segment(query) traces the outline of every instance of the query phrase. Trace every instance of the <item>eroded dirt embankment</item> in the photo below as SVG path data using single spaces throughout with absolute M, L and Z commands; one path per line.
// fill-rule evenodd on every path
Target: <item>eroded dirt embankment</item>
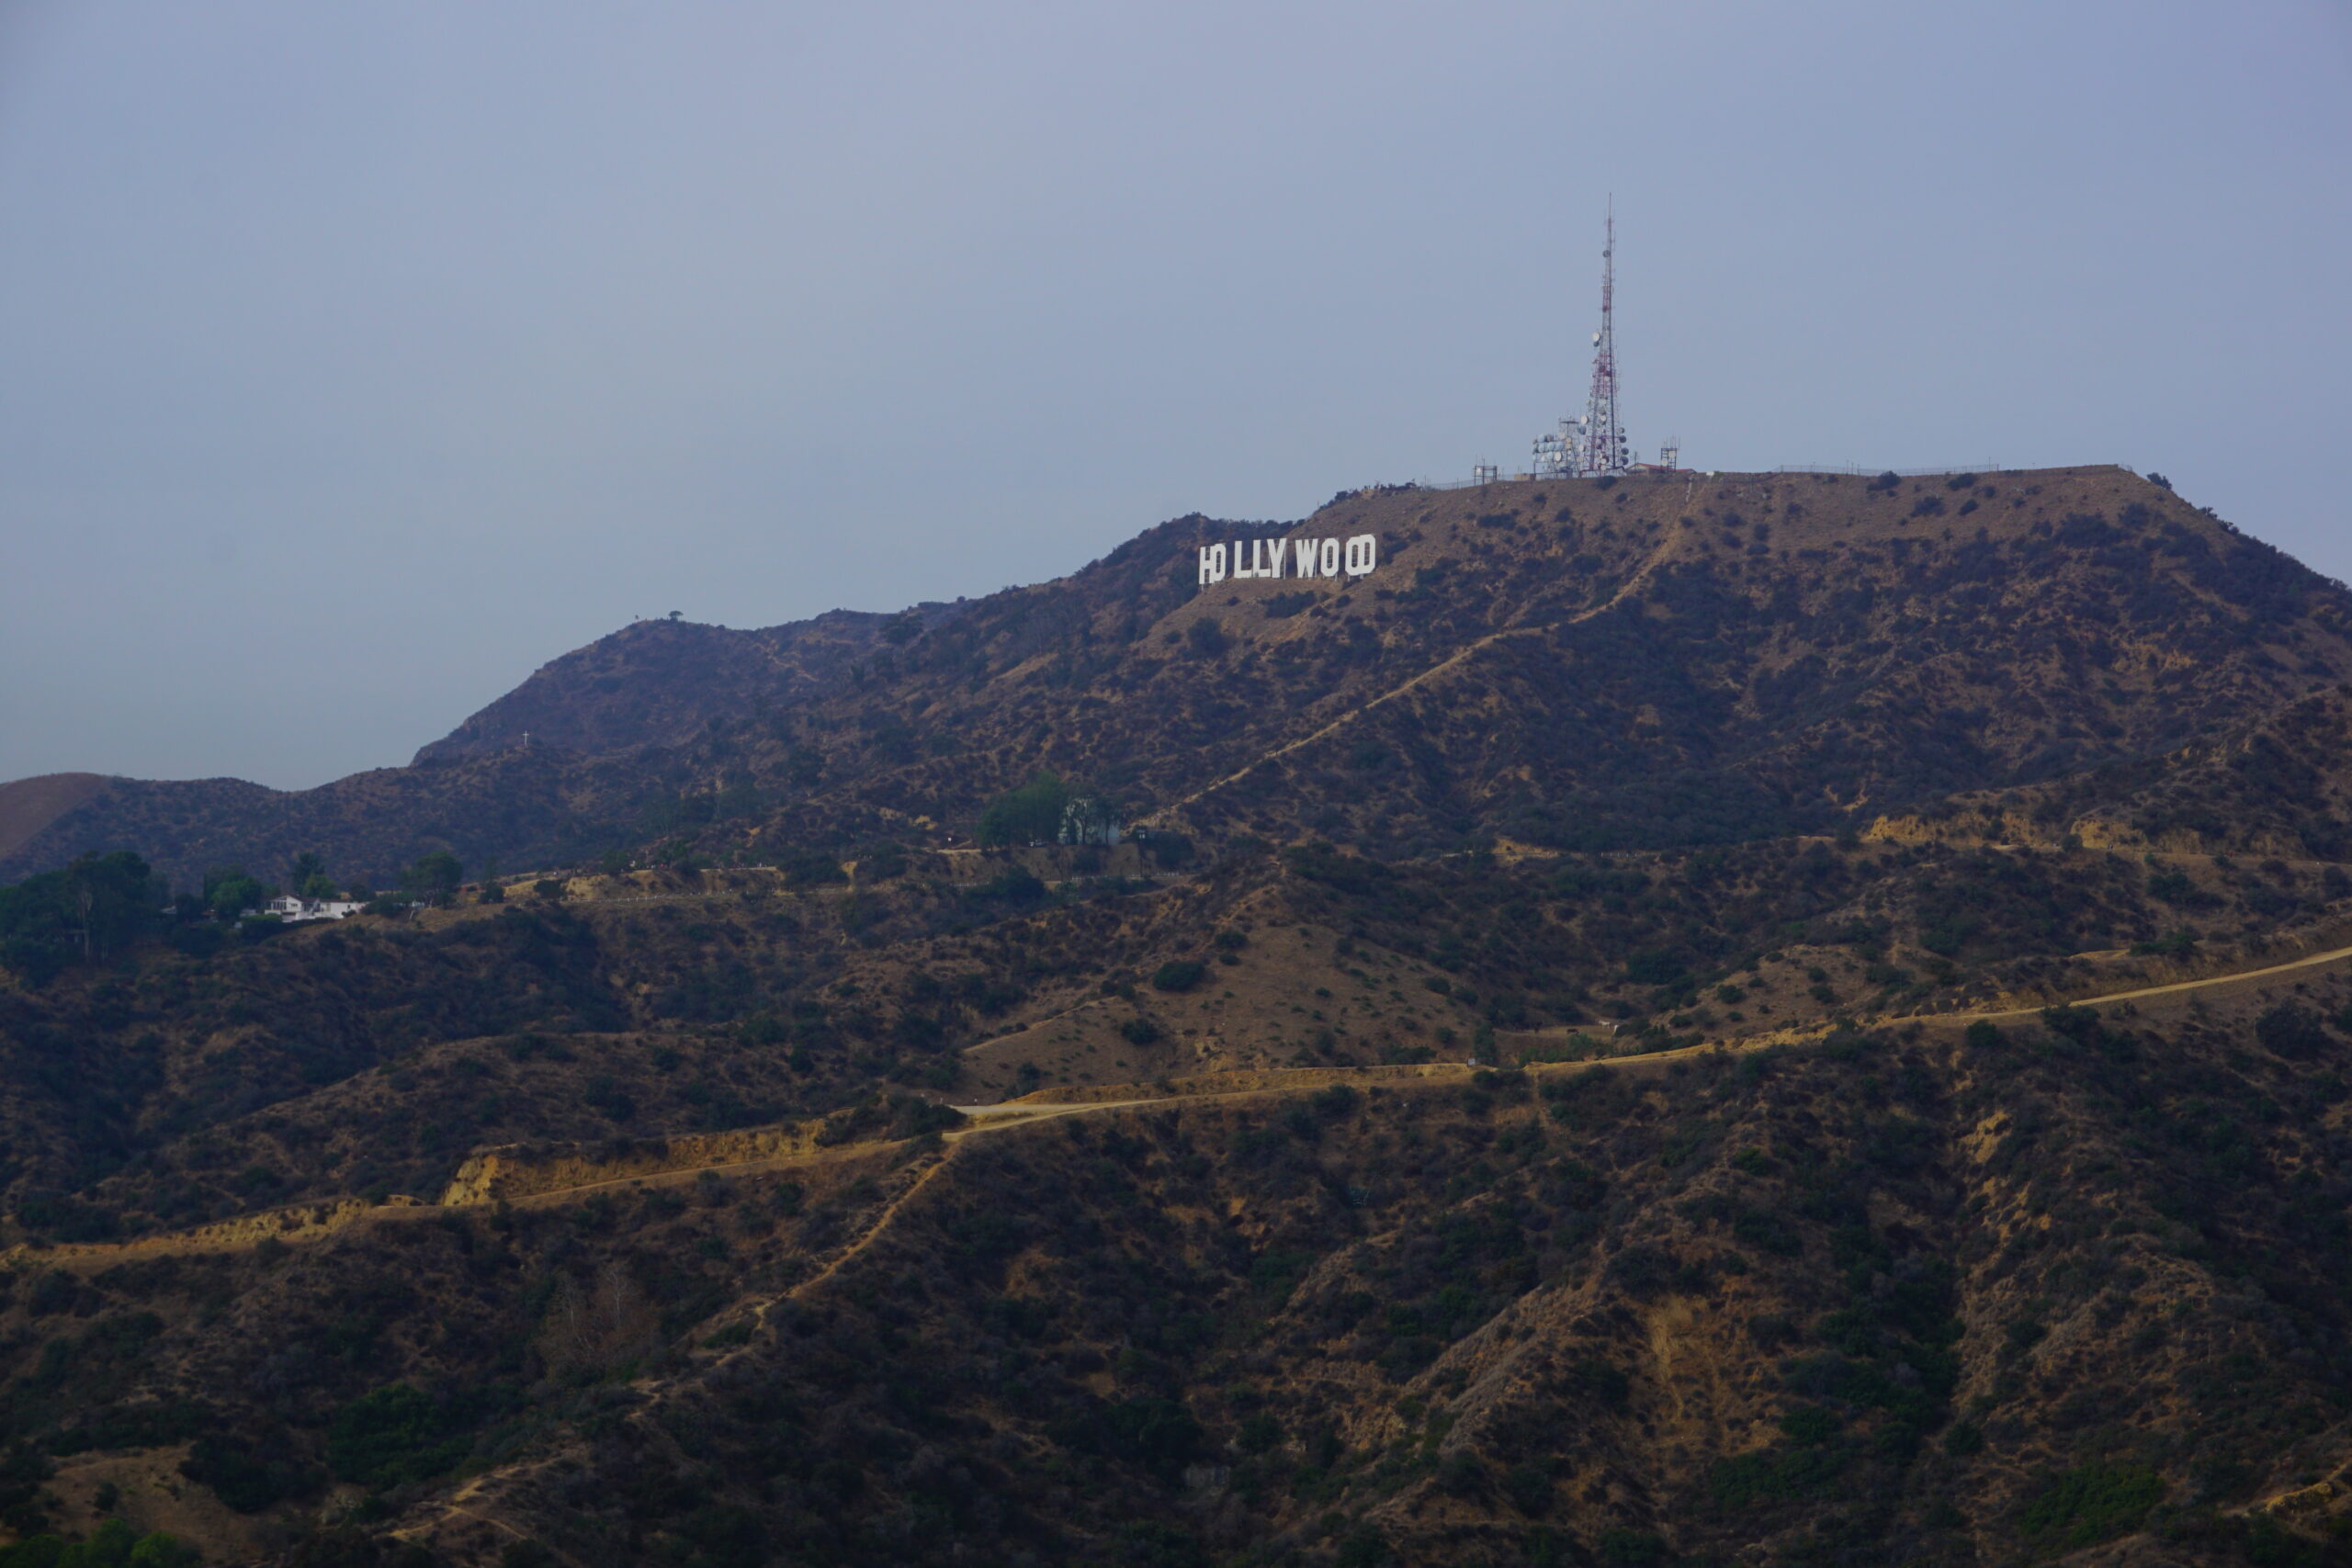
M 139 1258 L 174 1254 L 245 1250 L 267 1241 L 289 1243 L 319 1239 L 370 1217 L 411 1217 L 432 1209 L 413 1197 L 395 1196 L 379 1204 L 359 1197 L 323 1201 L 255 1212 L 181 1231 L 141 1237 L 124 1242 L 74 1243 L 40 1247 L 18 1245 L 0 1253 L 0 1269 L 14 1268 L 34 1260 L 51 1267 L 101 1266 Z
M 820 1150 L 819 1123 L 796 1122 L 779 1126 L 673 1136 L 645 1141 L 619 1149 L 511 1145 L 480 1150 L 460 1166 L 438 1201 L 444 1206 L 470 1206 L 508 1201 L 612 1182 L 734 1165 L 811 1156 Z

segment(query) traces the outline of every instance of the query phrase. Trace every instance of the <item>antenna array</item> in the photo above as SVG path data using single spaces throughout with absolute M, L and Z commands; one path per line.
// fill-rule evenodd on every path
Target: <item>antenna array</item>
M 1613 197 L 1608 210 L 1604 244 L 1600 327 L 1594 336 L 1595 355 L 1587 412 L 1582 421 L 1578 472 L 1587 477 L 1624 473 L 1631 466 L 1631 454 L 1620 421 L 1613 355 Z
M 1600 324 L 1593 337 L 1594 354 L 1592 376 L 1586 412 L 1575 420 L 1562 419 L 1556 432 L 1538 437 L 1533 445 L 1533 477 L 1595 477 L 1625 473 L 1633 467 L 1630 448 L 1620 418 L 1613 352 L 1613 197 L 1608 208 L 1603 254 Z

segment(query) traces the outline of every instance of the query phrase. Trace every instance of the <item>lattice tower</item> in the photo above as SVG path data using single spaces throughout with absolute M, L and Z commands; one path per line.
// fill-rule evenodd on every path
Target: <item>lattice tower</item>
M 1600 325 L 1593 339 L 1595 348 L 1592 376 L 1586 413 L 1578 423 L 1575 472 L 1589 477 L 1626 473 L 1631 466 L 1630 449 L 1620 418 L 1613 352 L 1613 197 L 1608 210 L 1603 255 Z

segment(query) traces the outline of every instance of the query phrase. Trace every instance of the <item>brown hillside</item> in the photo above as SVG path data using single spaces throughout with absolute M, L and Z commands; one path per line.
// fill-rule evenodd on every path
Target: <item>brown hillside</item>
M 2086 845 L 2181 854 L 2339 861 L 2352 846 L 2346 825 L 2352 820 L 2352 686 L 2338 685 L 2255 715 L 2218 734 L 2167 752 L 2103 766 L 2025 789 L 1955 796 L 1924 811 L 1887 818 L 1873 826 L 1872 835 L 1898 841 L 1996 841 L 2054 844 L 2071 840 Z
M 1069 881 L 1023 897 L 912 872 L 883 884 L 779 891 L 773 873 L 634 874 L 550 901 L 517 886 L 507 904 L 305 928 L 205 953 L 155 943 L 118 964 L 70 971 L 39 990 L 0 990 L 0 1134 L 12 1156 L 0 1192 L 28 1231 L 59 1238 L 139 1234 L 356 1192 L 437 1192 L 474 1146 L 707 1134 L 831 1112 L 876 1086 L 970 1105 L 1029 1093 L 1238 1072 L 1585 1057 L 1815 1033 L 1834 1021 L 2026 1006 L 2262 964 L 2352 942 L 2352 884 L 2332 864 L 2249 865 L 2086 851 L 2005 851 L 1785 840 L 1677 854 L 1445 859 L 1394 866 L 1319 849 L 1235 858 L 1187 879 Z
M 885 634 L 890 616 L 837 610 L 801 623 L 746 632 L 682 622 L 642 621 L 551 662 L 446 737 L 419 750 L 417 763 L 460 761 L 531 744 L 592 753 L 690 743 L 715 719 L 738 720 L 776 705 L 791 703 L 845 678 L 852 664 L 891 646 Z M 910 613 L 918 625 L 941 620 L 950 607 L 926 605 Z
M 2352 997 L 2340 976 L 2307 987 L 2308 1024 L 2276 1025 L 2272 997 L 2052 1021 L 1963 1040 L 1956 1027 L 1751 1055 L 1110 1111 L 963 1137 L 850 1146 L 829 1157 L 467 1211 L 396 1210 L 312 1239 L 24 1277 L 6 1314 L 17 1418 L 37 1424 L 71 1482 L 89 1464 L 206 1479 L 257 1508 L 276 1562 L 366 1562 L 403 1537 L 452 1564 L 504 1562 L 518 1538 L 582 1564 L 662 1561 L 733 1540 L 806 1563 L 946 1562 L 1028 1552 L 1084 1562 L 1234 1561 L 1285 1550 L 1299 1562 L 1769 1560 L 1944 1562 L 2048 1559 L 2117 1540 L 2145 1561 L 2255 1563 L 2309 1550 L 2352 1446 L 2341 1424 L 2346 1254 L 2334 1246 L 2347 1046 L 2315 1018 Z M 384 1494 L 392 1517 L 370 1524 L 310 1500 L 334 1469 Z M 2317 1496 L 2285 1529 L 2248 1504 Z M 348 1438 L 398 1404 L 379 1445 Z
M 1049 768 L 1196 832 L 1346 838 L 1391 854 L 1449 848 L 1491 833 L 1557 847 L 1612 849 L 1826 829 L 1968 791 L 2026 784 L 2170 750 L 2352 673 L 2344 591 L 2121 469 L 2084 468 L 1875 483 L 1841 476 L 1675 476 L 1359 494 L 1286 529 L 1188 519 L 1156 529 L 1065 581 L 914 615 L 875 647 L 871 622 L 850 617 L 777 677 L 757 635 L 648 624 L 557 662 L 453 754 L 526 726 L 622 750 L 526 758 L 514 751 L 348 780 L 306 795 L 199 799 L 175 784 L 111 790 L 22 846 L 0 873 L 27 871 L 99 845 L 140 847 L 185 877 L 208 855 L 276 866 L 300 848 L 378 871 L 443 843 L 471 858 L 540 864 L 621 840 L 724 857 L 888 838 L 921 844 L 966 834 L 989 795 Z M 1384 562 L 1370 579 L 1235 582 L 1200 591 L 1193 554 L 1207 540 L 1376 535 Z
M 2158 748 L 2311 690 L 2351 665 L 2342 592 L 2120 469 L 2003 475 L 1969 487 L 1923 479 L 1884 489 L 1834 476 L 1642 479 L 1616 486 L 1502 486 L 1474 492 L 1396 491 L 1347 499 L 1289 532 L 1294 537 L 1374 532 L 1385 551 L 1380 574 L 1352 584 L 1289 579 L 1193 589 L 1191 553 L 1156 543 L 1157 565 L 1129 547 L 1076 580 L 981 602 L 875 665 L 865 684 L 708 741 L 692 764 L 780 803 L 757 833 L 684 827 L 708 851 L 876 834 L 918 838 L 967 823 L 976 801 L 1044 766 L 1112 791 L 1137 811 L 1211 832 L 1328 833 L 1396 852 L 1445 846 L 1478 830 L 1592 849 L 1722 839 L 1831 824 L 1853 810 L 2053 775 Z M 1114 566 L 1136 585 L 1103 593 Z
M 119 860 L 74 867 L 0 900 L 0 1540 L 106 1511 L 269 1568 L 1641 1568 L 2175 1563 L 2331 1568 L 2352 1560 L 2352 604 L 2344 591 L 2130 473 L 2087 468 L 1921 479 L 1700 475 L 1350 494 L 1300 525 L 1167 524 L 1061 581 L 888 618 L 841 615 L 759 633 L 648 623 L 556 660 L 419 760 L 306 792 L 111 780 L 33 827 L 0 875 L 129 844 L 182 880 L 234 861 L 278 876 L 297 851 L 379 876 L 429 847 L 508 868 L 430 907 L 284 928 L 174 908 Z M 1114 847 L 971 843 L 984 805 L 1047 769 L 1155 830 Z M 1384 561 L 1368 579 L 1196 581 L 1199 546 L 1374 535 Z
M 92 798 L 109 781 L 103 775 L 85 773 L 59 773 L 33 776 L 0 784 L 0 858 L 8 855 L 63 815 Z

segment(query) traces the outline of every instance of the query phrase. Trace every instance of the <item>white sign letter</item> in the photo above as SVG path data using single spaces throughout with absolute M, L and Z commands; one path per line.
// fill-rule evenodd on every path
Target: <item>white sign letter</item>
M 1346 570 L 1351 577 L 1368 575 L 1376 566 L 1376 535 L 1364 535 L 1351 537 L 1346 542 Z
M 1223 581 L 1227 575 L 1227 547 L 1221 544 L 1202 547 L 1200 551 L 1200 570 L 1199 581 L 1203 584 L 1212 584 Z
M 1319 575 L 1327 578 L 1339 576 L 1340 569 L 1340 541 L 1336 538 L 1328 538 L 1321 541 Z

